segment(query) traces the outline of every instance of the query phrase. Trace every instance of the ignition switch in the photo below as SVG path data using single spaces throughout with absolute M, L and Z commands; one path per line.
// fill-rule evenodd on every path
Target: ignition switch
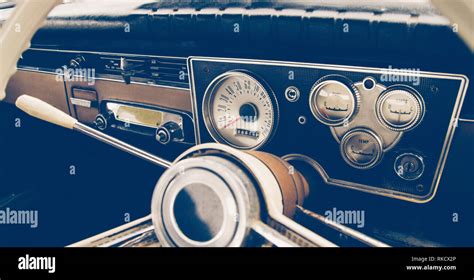
M 421 177 L 423 173 L 424 169 L 424 164 L 423 159 L 421 156 L 411 153 L 403 153 L 396 158 L 394 166 L 395 171 L 399 177 L 405 180 L 415 180 Z

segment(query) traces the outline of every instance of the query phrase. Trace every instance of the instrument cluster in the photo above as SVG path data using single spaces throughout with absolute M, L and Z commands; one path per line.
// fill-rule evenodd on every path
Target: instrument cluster
M 426 202 L 433 198 L 442 172 L 467 84 L 466 76 L 414 71 L 394 75 L 383 69 L 314 64 L 194 57 L 187 62 L 190 73 L 196 136 L 196 143 L 215 142 L 223 143 L 242 150 L 256 149 L 270 152 L 280 156 L 291 155 L 311 158 L 321 166 L 327 184 L 355 189 L 414 202 Z

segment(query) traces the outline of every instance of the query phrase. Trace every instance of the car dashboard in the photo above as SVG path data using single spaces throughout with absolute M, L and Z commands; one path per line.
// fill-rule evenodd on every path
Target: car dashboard
M 450 22 L 426 3 L 397 5 L 357 4 L 339 6 L 320 1 L 313 5 L 279 1 L 255 5 L 238 1 L 232 5 L 216 4 L 179 5 L 172 1 L 125 1 L 114 3 L 81 3 L 63 4 L 54 10 L 18 63 L 18 71 L 8 84 L 6 103 L 15 103 L 19 96 L 26 93 L 48 102 L 88 126 L 171 161 L 200 144 L 219 143 L 239 151 L 273 154 L 300 172 L 308 183 L 305 190 L 296 189 L 296 205 L 283 211 L 306 230 L 316 232 L 339 246 L 472 246 L 474 230 L 472 176 L 474 124 L 474 100 L 469 81 L 472 76 L 473 55 L 452 30 Z M 68 184 L 74 187 L 74 196 L 82 189 L 81 199 L 89 201 L 88 221 L 94 219 L 88 230 L 79 232 L 77 223 L 64 221 L 70 228 L 64 234 L 53 221 L 44 232 L 46 244 L 62 246 L 78 242 L 77 246 L 157 246 L 166 237 L 154 235 L 150 217 L 138 219 L 149 214 L 148 198 L 163 170 L 83 139 L 77 139 L 45 124 L 37 124 L 40 128 L 31 128 L 33 120 L 3 103 L 1 113 L 12 120 L 20 117 L 27 128 L 21 134 L 5 123 L 2 128 L 13 132 L 0 137 L 5 143 L 28 145 L 27 135 L 34 135 L 57 155 L 52 157 L 68 166 L 71 161 L 80 170 L 73 180 L 63 177 L 52 185 Z M 348 212 L 363 213 L 364 218 L 349 222 L 342 228 L 327 222 L 328 217 Z M 32 159 L 42 173 L 34 184 L 39 191 L 49 184 L 58 167 L 49 168 Z M 15 160 L 45 156 L 43 151 L 31 148 L 21 152 L 5 151 L 5 159 Z M 40 203 L 55 204 L 65 193 L 53 188 Z M 70 206 L 59 204 L 77 220 L 81 218 L 76 202 L 69 198 Z M 6 167 L 2 180 L 13 181 L 16 173 Z M 134 221 L 125 223 L 120 218 L 124 212 L 131 213 Z M 13 232 L 5 242 L 23 244 Z M 94 218 L 111 195 L 114 199 L 101 214 Z M 53 211 L 47 219 L 68 220 Z M 123 238 L 131 227 L 135 233 L 132 237 Z M 27 177 L 19 185 L 32 185 Z M 60 140 L 48 141 L 50 134 Z M 208 203 L 212 203 L 212 194 L 207 194 Z M 11 189 L 3 195 L 19 192 Z M 365 235 L 360 239 L 352 231 Z

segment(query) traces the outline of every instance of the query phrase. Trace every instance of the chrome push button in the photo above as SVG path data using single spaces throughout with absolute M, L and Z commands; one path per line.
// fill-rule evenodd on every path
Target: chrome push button
M 355 168 L 366 169 L 373 167 L 379 162 L 383 154 L 382 142 L 378 136 L 373 132 L 367 129 L 360 128 L 348 132 L 341 141 L 340 148 L 342 156 L 347 163 Z

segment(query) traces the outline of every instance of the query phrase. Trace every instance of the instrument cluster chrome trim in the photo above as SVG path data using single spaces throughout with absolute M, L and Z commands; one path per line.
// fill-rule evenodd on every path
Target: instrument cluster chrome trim
M 331 126 L 330 130 L 337 143 L 341 143 L 342 138 L 351 130 L 359 128 L 365 128 L 370 129 L 381 138 L 383 146 L 383 152 L 386 152 L 392 149 L 401 139 L 403 135 L 403 131 L 396 131 L 388 129 L 380 123 L 375 114 L 364 114 L 363 112 L 371 111 L 371 112 L 376 110 L 378 98 L 382 92 L 386 91 L 386 87 L 384 85 L 375 83 L 372 89 L 366 90 L 363 82 L 356 82 L 352 85 L 359 91 L 359 98 L 364 101 L 359 103 L 359 111 L 346 126 Z M 374 79 L 370 77 L 363 79 Z M 372 124 L 369 126 L 366 124 Z
M 413 129 L 420 124 L 424 117 L 426 109 L 424 100 L 422 96 L 414 89 L 408 86 L 404 85 L 394 85 L 387 88 L 381 93 L 376 102 L 376 115 L 379 122 L 385 127 L 391 130 L 395 131 L 404 132 L 409 131 Z M 390 125 L 383 115 L 382 110 L 382 103 L 392 94 L 397 91 L 407 92 L 410 96 L 415 102 L 418 110 L 414 120 L 405 126 L 398 126 Z
M 456 98 L 455 104 L 449 125 L 435 172 L 431 186 L 431 192 L 424 196 L 410 195 L 402 192 L 391 190 L 335 179 L 327 176 L 326 183 L 331 185 L 353 189 L 370 193 L 398 199 L 416 203 L 427 203 L 433 199 L 437 191 L 452 141 L 462 106 L 468 86 L 469 80 L 467 76 L 460 74 L 441 73 L 431 72 L 424 72 L 410 73 L 408 72 L 404 75 L 420 77 L 456 80 L 460 80 L 460 86 Z M 283 66 L 289 66 L 297 68 L 307 68 L 344 71 L 351 71 L 372 74 L 383 74 L 387 72 L 387 69 L 381 68 L 324 64 L 297 62 L 289 62 L 266 60 L 224 58 L 192 56 L 188 58 L 188 66 L 190 86 L 192 101 L 192 109 L 194 118 L 196 145 L 201 143 L 200 135 L 198 107 L 195 90 L 195 80 L 193 70 L 193 61 L 202 61 L 228 63 L 242 63 L 254 65 Z
M 383 145 L 382 141 L 378 135 L 374 132 L 368 129 L 364 128 L 357 128 L 347 132 L 343 137 L 340 143 L 340 152 L 342 157 L 346 163 L 355 168 L 363 170 L 371 168 L 375 166 L 380 162 L 383 157 Z M 347 142 L 354 135 L 360 133 L 366 134 L 373 138 L 375 142 L 377 149 L 377 155 L 371 160 L 369 164 L 365 165 L 357 164 L 356 162 L 352 162 L 349 158 L 345 150 Z
M 279 124 L 279 105 L 275 95 L 272 89 L 264 81 L 248 71 L 233 70 L 224 73 L 214 78 L 206 89 L 203 98 L 203 102 L 202 107 L 203 117 L 206 128 L 209 133 L 214 140 L 219 143 L 224 143 L 235 148 L 240 149 L 244 148 L 234 144 L 227 140 L 217 132 L 217 128 L 216 128 L 213 120 L 211 120 L 211 113 L 209 108 L 211 95 L 214 91 L 215 87 L 224 79 L 235 75 L 244 75 L 250 78 L 255 80 L 267 93 L 272 102 L 273 108 L 273 125 L 270 132 L 268 136 L 265 140 L 258 144 L 252 147 L 247 148 L 250 150 L 255 150 L 263 146 L 271 140 L 277 129 Z
M 309 99 L 309 106 L 312 113 L 315 118 L 320 122 L 326 125 L 331 126 L 339 126 L 350 122 L 357 113 L 358 113 L 360 105 L 360 95 L 357 89 L 353 85 L 349 86 L 337 80 L 326 80 L 322 81 L 317 81 L 312 87 Z M 336 84 L 340 85 L 345 88 L 350 92 L 353 98 L 352 107 L 348 116 L 338 121 L 331 121 L 323 118 L 324 117 L 316 105 L 317 94 L 319 93 L 322 88 L 331 84 Z

